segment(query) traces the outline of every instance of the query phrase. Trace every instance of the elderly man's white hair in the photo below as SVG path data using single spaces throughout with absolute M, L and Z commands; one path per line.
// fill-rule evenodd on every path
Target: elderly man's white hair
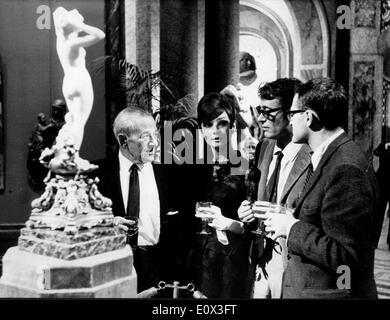
M 129 136 L 140 131 L 140 126 L 146 119 L 154 121 L 152 115 L 148 112 L 144 110 L 137 108 L 128 107 L 119 112 L 114 121 L 113 128 L 114 135 L 118 140 L 118 135 L 123 134 Z

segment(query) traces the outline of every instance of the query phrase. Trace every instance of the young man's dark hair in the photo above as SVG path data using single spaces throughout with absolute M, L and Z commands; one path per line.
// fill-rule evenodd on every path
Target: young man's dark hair
M 277 99 L 280 101 L 281 107 L 285 110 L 289 110 L 291 106 L 293 98 L 297 91 L 301 83 L 301 81 L 295 78 L 281 78 L 274 81 L 265 83 L 265 84 L 259 87 L 258 93 L 260 98 L 266 100 L 270 100 Z
M 333 130 L 338 127 L 342 127 L 344 123 L 344 116 L 348 110 L 348 102 L 346 93 L 341 84 L 336 83 L 333 79 L 327 78 L 320 78 L 311 80 L 301 85 L 298 90 L 299 101 L 301 105 L 301 109 L 310 109 L 316 112 L 323 127 L 328 130 Z

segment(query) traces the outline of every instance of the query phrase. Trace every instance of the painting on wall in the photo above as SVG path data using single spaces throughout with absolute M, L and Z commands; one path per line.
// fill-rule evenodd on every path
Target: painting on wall
M 1 65 L 2 67 L 1 60 L 1 56 L 0 58 L 0 192 L 4 192 L 4 178 L 5 172 L 4 168 L 5 164 L 4 151 L 5 151 L 4 140 L 4 130 L 3 111 L 3 87 L 4 83 L 3 82 L 2 72 Z

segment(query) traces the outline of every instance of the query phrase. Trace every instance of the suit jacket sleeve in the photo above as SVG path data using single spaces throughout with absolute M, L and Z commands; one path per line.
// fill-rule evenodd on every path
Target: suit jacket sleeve
M 351 268 L 359 268 L 365 260 L 363 256 L 369 251 L 373 209 L 375 204 L 374 192 L 366 173 L 360 168 L 346 164 L 334 168 L 333 172 L 324 172 L 329 177 L 320 187 L 319 196 L 315 202 L 310 201 L 310 193 L 303 204 L 300 216 L 301 220 L 292 226 L 288 239 L 288 248 L 291 253 L 301 256 L 322 267 L 336 271 L 340 265 L 347 265 Z M 320 223 L 315 223 L 316 217 L 311 215 L 319 215 Z M 315 188 L 312 192 L 319 189 Z

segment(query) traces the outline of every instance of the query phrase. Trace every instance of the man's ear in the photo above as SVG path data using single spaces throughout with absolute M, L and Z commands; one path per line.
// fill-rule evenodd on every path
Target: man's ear
M 305 112 L 307 118 L 306 119 L 308 126 L 309 127 L 314 131 L 318 131 L 322 126 L 318 116 L 314 111 L 307 111 L 309 112 Z
M 314 118 L 313 112 L 312 114 L 310 111 L 305 111 L 304 116 L 305 114 L 305 119 L 308 126 L 309 127 L 313 124 Z
M 118 134 L 117 139 L 118 137 L 118 142 L 121 148 L 122 146 L 122 148 L 125 147 L 127 144 L 127 137 L 123 134 Z

